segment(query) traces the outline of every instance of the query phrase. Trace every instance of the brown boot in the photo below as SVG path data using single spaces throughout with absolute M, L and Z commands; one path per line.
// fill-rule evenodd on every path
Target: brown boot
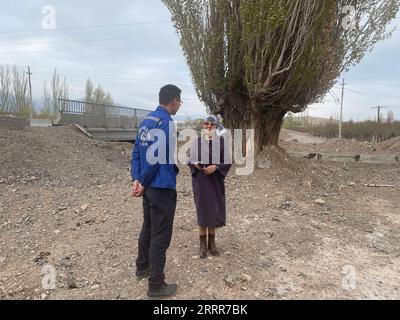
M 215 256 L 219 256 L 219 252 L 216 246 L 215 241 L 215 234 L 209 234 L 208 243 L 208 248 L 210 251 L 211 255 Z
M 200 236 L 200 246 L 199 255 L 201 259 L 203 259 L 207 257 L 207 242 L 206 235 L 202 236 Z

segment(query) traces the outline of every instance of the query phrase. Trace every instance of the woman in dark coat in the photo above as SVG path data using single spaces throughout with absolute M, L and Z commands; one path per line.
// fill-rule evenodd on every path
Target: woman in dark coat
M 224 149 L 224 138 L 217 135 L 217 129 L 221 128 L 217 117 L 212 115 L 206 117 L 203 126 L 202 136 L 196 140 L 192 147 L 189 166 L 191 170 L 194 199 L 196 206 L 200 240 L 200 258 L 207 258 L 207 247 L 211 254 L 215 256 L 219 255 L 215 242 L 216 229 L 226 225 L 226 211 L 225 178 L 230 170 L 231 164 L 225 164 Z M 208 232 L 208 247 L 207 244 L 207 230 Z

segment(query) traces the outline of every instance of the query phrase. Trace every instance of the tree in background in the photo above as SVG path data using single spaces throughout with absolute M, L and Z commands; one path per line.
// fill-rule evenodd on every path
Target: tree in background
M 85 102 L 90 103 L 88 102 L 92 102 L 93 99 L 94 87 L 92 82 L 89 78 L 86 83 L 85 90 Z
M 30 114 L 31 106 L 28 87 L 28 81 L 25 71 L 19 72 L 15 65 L 12 70 L 12 80 L 13 98 L 11 104 L 11 108 L 10 112 L 17 113 L 23 116 L 26 116 Z
M 95 88 L 92 81 L 89 78 L 86 83 L 85 92 L 85 102 L 89 103 L 100 104 L 109 105 L 113 105 L 114 103 L 110 93 L 105 91 L 99 84 L 96 88 Z
M 69 99 L 69 87 L 67 83 L 66 78 L 62 78 L 59 74 L 55 68 L 49 87 L 46 82 L 44 83 L 43 94 L 43 98 L 44 100 L 42 109 L 40 115 L 48 117 L 55 118 L 59 116 L 60 108 L 60 103 L 59 99 Z
M 29 93 L 28 80 L 27 76 L 25 71 L 18 71 L 18 67 L 14 65 L 12 68 L 8 66 L 0 66 L 0 112 L 18 114 L 21 116 L 28 116 L 31 111 L 31 106 Z
M 10 69 L 9 67 L 0 66 L 0 112 L 8 112 L 11 110 L 12 106 L 12 79 Z
M 43 106 L 40 112 L 39 116 L 46 118 L 51 118 L 52 116 L 51 112 L 52 108 L 52 102 L 51 95 L 49 91 L 47 86 L 47 82 L 44 83 L 43 92 Z
M 284 117 L 290 111 L 295 113 L 304 111 L 308 105 L 319 101 L 334 84 L 340 74 L 361 60 L 365 53 L 371 50 L 376 42 L 389 36 L 391 32 L 386 32 L 388 23 L 394 19 L 399 8 L 399 0 L 192 0 L 162 0 L 172 14 L 172 20 L 179 34 L 183 51 L 189 65 L 198 96 L 211 112 L 222 116 L 226 126 L 233 128 L 254 128 L 256 152 L 261 150 L 263 146 L 270 144 L 278 144 L 280 131 Z M 354 5 L 354 20 L 350 20 L 345 5 Z
M 389 123 L 393 123 L 395 121 L 395 117 L 393 111 L 390 110 L 387 115 L 387 117 L 386 122 Z
M 87 103 L 86 108 L 86 113 L 94 113 L 98 114 L 99 113 L 106 113 L 106 106 L 112 106 L 114 103 L 110 93 L 105 91 L 99 84 L 96 88 L 93 83 L 89 78 L 86 83 L 85 92 L 85 102 Z

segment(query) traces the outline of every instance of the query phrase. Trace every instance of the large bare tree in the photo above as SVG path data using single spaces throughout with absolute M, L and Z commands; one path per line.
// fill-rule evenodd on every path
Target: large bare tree
M 256 151 L 269 144 L 278 144 L 280 131 L 285 114 L 289 112 L 302 112 L 309 104 L 319 101 L 333 85 L 340 74 L 361 60 L 365 53 L 372 49 L 375 43 L 390 35 L 387 27 L 390 21 L 394 19 L 399 8 L 399 0 L 202 0 L 162 0 L 171 12 L 173 22 L 180 36 L 181 44 L 190 69 L 198 96 L 211 112 L 222 115 L 226 125 L 232 128 L 255 128 Z

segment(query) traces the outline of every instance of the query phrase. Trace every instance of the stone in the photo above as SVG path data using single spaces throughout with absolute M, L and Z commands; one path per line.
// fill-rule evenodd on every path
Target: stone
M 233 287 L 235 285 L 236 281 L 236 277 L 232 275 L 228 275 L 224 280 L 226 284 L 230 287 Z
M 262 159 L 264 160 L 258 160 L 257 163 L 257 167 L 261 169 L 270 169 L 272 165 L 272 162 L 268 160 Z
M 242 274 L 241 276 L 240 274 L 240 280 L 243 282 L 248 282 L 252 280 L 252 277 L 251 276 L 246 274 Z

